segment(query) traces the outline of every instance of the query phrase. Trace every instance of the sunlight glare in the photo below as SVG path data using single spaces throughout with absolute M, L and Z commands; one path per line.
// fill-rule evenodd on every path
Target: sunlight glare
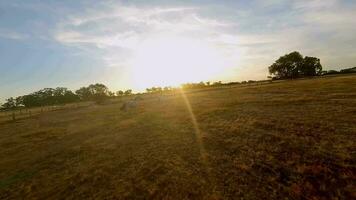
M 136 88 L 143 89 L 154 86 L 177 86 L 183 83 L 205 81 L 212 78 L 221 71 L 223 60 L 219 52 L 207 43 L 200 41 L 186 38 L 176 37 L 161 37 L 147 40 L 140 45 L 136 52 L 131 71 Z

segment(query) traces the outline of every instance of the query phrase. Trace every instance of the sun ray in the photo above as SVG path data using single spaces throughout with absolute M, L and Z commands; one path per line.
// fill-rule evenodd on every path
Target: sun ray
M 200 156 L 204 166 L 204 168 L 208 176 L 208 179 L 212 185 L 216 186 L 216 182 L 212 175 L 212 171 L 211 173 L 212 168 L 208 160 L 207 155 L 206 149 L 205 149 L 203 141 L 203 134 L 199 126 L 198 122 L 194 113 L 190 102 L 184 90 L 182 88 L 178 91 L 180 91 L 181 96 L 184 101 L 186 107 L 188 111 L 194 128 L 194 132 L 196 140 L 199 150 Z

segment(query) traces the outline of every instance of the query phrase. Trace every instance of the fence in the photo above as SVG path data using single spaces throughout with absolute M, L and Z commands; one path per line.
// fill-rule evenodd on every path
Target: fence
M 1 111 L 0 114 L 0 122 L 7 121 L 14 121 L 20 119 L 22 119 L 38 115 L 42 113 L 67 109 L 72 108 L 70 109 L 89 106 L 93 103 L 89 102 L 79 102 L 81 103 L 76 103 L 63 105 L 51 106 L 40 107 L 30 108 L 24 108 L 8 111 Z

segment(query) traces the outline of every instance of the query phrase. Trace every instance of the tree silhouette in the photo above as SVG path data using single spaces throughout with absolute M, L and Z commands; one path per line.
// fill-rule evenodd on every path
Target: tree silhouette
M 130 89 L 128 90 L 127 90 L 123 93 L 126 95 L 131 95 L 132 94 L 132 90 Z
M 100 102 L 110 97 L 114 97 L 114 93 L 109 91 L 107 87 L 103 84 L 97 83 L 96 84 L 92 84 L 87 87 L 82 87 L 74 92 L 65 87 L 49 88 L 45 88 L 26 95 L 20 96 L 13 98 L 6 99 L 6 101 L 0 108 L 3 109 L 11 109 L 23 106 L 27 107 L 46 106 L 64 104 L 79 101 L 79 100 L 84 101 L 93 101 Z M 132 90 L 127 90 L 125 94 L 132 94 Z M 118 91 L 117 94 L 124 95 L 124 91 Z
M 81 87 L 81 88 L 75 91 L 76 95 L 81 99 L 79 100 L 86 100 L 90 99 L 90 98 L 92 94 L 88 87 Z
M 310 57 L 306 56 L 303 60 L 303 62 L 301 66 L 300 67 L 300 71 L 301 75 L 306 76 L 313 76 L 320 75 L 322 71 L 322 66 L 320 63 L 320 59 L 319 59 L 315 57 Z
M 322 67 L 320 63 L 320 59 L 314 57 L 310 57 L 306 56 L 305 59 L 299 52 L 295 51 L 280 57 L 278 60 L 277 60 L 270 66 L 269 67 L 269 73 L 275 76 L 273 77 L 279 79 L 292 78 L 296 78 L 306 76 L 311 76 L 320 75 L 322 70 Z
M 108 88 L 104 84 L 96 83 L 97 84 L 92 84 L 87 87 L 82 87 L 76 91 L 76 93 L 81 100 L 93 100 L 97 102 L 101 102 L 107 98 L 108 96 L 109 98 L 109 92 Z
M 3 109 L 7 110 L 12 109 L 16 107 L 16 102 L 14 98 L 13 97 L 9 97 L 11 98 L 6 99 L 6 101 L 2 106 Z
M 269 70 L 270 74 L 274 74 L 277 78 L 296 78 L 298 75 L 298 71 L 303 61 L 303 57 L 300 53 L 295 51 L 289 54 L 282 56 L 277 60 L 269 67 Z

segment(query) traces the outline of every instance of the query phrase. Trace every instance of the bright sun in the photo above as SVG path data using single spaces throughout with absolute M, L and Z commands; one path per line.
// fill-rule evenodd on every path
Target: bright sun
M 132 66 L 131 71 L 134 83 L 136 88 L 142 90 L 148 87 L 155 86 L 177 86 L 182 83 L 202 81 L 212 79 L 215 75 L 221 71 L 222 62 L 223 60 L 216 49 L 208 44 L 200 41 L 186 38 L 176 37 L 161 37 L 147 40 L 141 44 L 135 53 L 136 53 Z

